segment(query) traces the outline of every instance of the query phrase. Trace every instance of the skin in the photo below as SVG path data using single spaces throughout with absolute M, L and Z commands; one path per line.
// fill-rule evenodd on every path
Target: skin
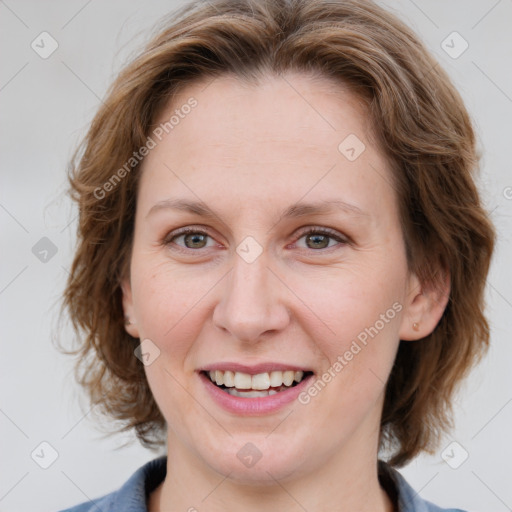
M 174 510 L 227 511 L 305 510 L 386 512 L 394 510 L 388 495 L 379 485 L 376 467 L 379 429 L 385 387 L 400 341 L 420 339 L 432 332 L 441 317 L 448 297 L 448 278 L 444 292 L 425 289 L 408 269 L 396 198 L 387 161 L 369 138 L 368 115 L 356 96 L 335 83 L 303 74 L 288 73 L 282 77 L 267 77 L 258 85 L 248 85 L 231 76 L 191 84 L 164 109 L 158 122 L 165 121 L 193 95 L 198 104 L 144 159 L 138 196 L 130 275 L 122 282 L 124 311 L 131 321 L 126 331 L 142 340 L 150 338 L 161 354 L 145 369 L 150 387 L 168 425 L 168 460 L 166 480 L 149 496 L 149 512 Z M 320 377 L 367 327 L 371 326 L 396 303 L 402 308 L 307 405 L 295 401 L 275 413 L 252 417 L 225 412 L 209 398 L 196 370 L 204 365 L 222 361 L 234 361 L 248 364 L 275 361 L 309 367 Z M 361 208 L 363 215 L 341 211 L 292 219 L 280 218 L 280 212 L 292 204 L 336 198 Z M 199 200 L 217 213 L 215 218 L 163 208 L 148 214 L 154 204 L 170 198 Z M 349 161 L 337 148 L 349 134 L 355 134 L 367 147 L 355 161 Z M 264 251 L 250 264 L 235 249 L 248 235 L 254 238 Z M 249 441 L 263 454 L 254 467 L 244 467 L 236 454 Z M 307 227 L 333 228 L 345 242 L 300 234 Z M 205 230 L 209 236 L 201 240 L 171 234 L 184 225 Z

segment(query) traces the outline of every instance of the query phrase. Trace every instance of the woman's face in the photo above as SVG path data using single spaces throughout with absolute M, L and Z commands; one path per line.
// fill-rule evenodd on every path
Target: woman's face
M 250 86 L 228 76 L 187 87 L 161 115 L 158 122 L 167 123 L 167 131 L 158 128 L 143 166 L 138 195 L 130 279 L 123 282 L 123 306 L 132 323 L 126 330 L 141 339 L 148 382 L 169 428 L 169 452 L 204 470 L 209 468 L 242 481 L 262 482 L 329 470 L 344 459 L 356 464 L 376 456 L 384 388 L 400 341 L 428 334 L 412 330 L 419 287 L 416 278 L 408 274 L 395 192 L 387 162 L 370 141 L 367 115 L 353 94 L 302 74 L 288 74 L 283 78 L 268 78 L 260 86 Z M 234 394 L 214 385 L 203 371 L 207 369 L 229 386 Z M 295 370 L 314 373 L 295 387 L 278 387 L 301 375 Z M 265 396 L 243 395 L 247 386 Z M 201 209 L 185 208 L 182 203 L 200 203 Z

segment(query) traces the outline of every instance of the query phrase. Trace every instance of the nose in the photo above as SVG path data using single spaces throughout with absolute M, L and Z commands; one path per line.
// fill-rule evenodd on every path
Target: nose
M 214 309 L 213 322 L 219 328 L 230 333 L 233 338 L 241 341 L 254 343 L 273 333 L 283 330 L 290 323 L 290 316 L 289 311 L 285 304 L 287 290 L 280 280 L 268 266 L 263 254 L 253 262 L 249 263 L 235 253 L 233 267 L 224 280 L 221 299 Z

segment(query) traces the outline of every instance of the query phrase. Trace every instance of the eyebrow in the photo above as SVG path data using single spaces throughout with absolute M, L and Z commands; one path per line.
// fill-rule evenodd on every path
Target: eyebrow
M 298 218 L 310 215 L 317 215 L 333 213 L 339 211 L 355 216 L 366 217 L 370 217 L 370 215 L 362 210 L 357 206 L 338 199 L 330 199 L 317 202 L 307 203 L 296 203 L 289 206 L 283 211 L 280 218 Z M 221 217 L 203 203 L 196 201 L 181 199 L 167 199 L 158 202 L 153 205 L 146 216 L 146 218 L 158 211 L 169 209 L 183 211 L 210 219 Z

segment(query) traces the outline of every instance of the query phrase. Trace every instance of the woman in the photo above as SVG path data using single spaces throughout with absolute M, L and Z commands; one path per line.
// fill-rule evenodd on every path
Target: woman
M 79 242 L 64 300 L 82 341 L 78 376 L 94 402 L 136 434 L 145 446 L 166 443 L 167 454 L 141 467 L 119 491 L 67 510 L 74 511 L 276 510 L 403 512 L 442 510 L 418 496 L 396 469 L 421 452 L 434 452 L 440 433 L 450 427 L 450 403 L 458 384 L 489 344 L 489 327 L 483 313 L 483 295 L 495 234 L 472 179 L 477 167 L 474 132 L 459 93 L 413 33 L 396 18 L 371 2 L 217 0 L 190 4 L 175 16 L 116 80 L 95 119 L 74 164 L 70 182 L 80 209 Z

